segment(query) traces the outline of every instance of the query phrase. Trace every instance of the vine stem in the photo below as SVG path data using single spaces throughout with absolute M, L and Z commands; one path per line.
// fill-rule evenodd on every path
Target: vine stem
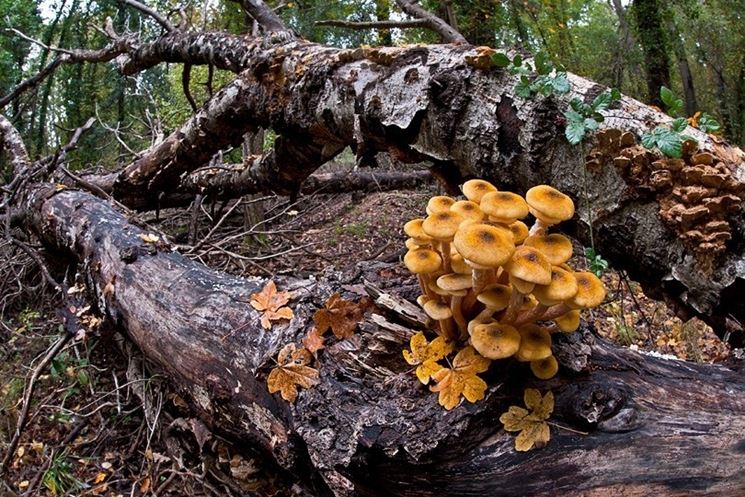
M 545 422 L 550 425 L 555 427 L 561 429 L 574 433 L 581 435 L 589 435 L 589 433 L 573 429 L 563 425 L 558 424 L 558 423 L 546 420 Z

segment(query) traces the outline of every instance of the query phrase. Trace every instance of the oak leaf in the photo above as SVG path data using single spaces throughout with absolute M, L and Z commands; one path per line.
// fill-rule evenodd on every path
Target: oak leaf
M 298 392 L 298 387 L 307 388 L 311 388 L 319 383 L 319 371 L 307 365 L 310 361 L 311 357 L 310 353 L 304 348 L 297 350 L 294 343 L 290 343 L 282 348 L 278 355 L 277 361 L 278 365 L 270 371 L 267 380 L 269 393 L 273 393 L 280 392 L 283 399 L 291 403 L 296 400 Z
M 261 318 L 261 324 L 264 329 L 270 329 L 272 326 L 272 321 L 291 320 L 294 316 L 292 309 L 284 306 L 290 301 L 290 293 L 285 291 L 278 292 L 274 282 L 271 279 L 260 292 L 251 295 L 250 305 L 259 311 L 263 311 Z
M 324 306 L 324 308 L 320 309 L 314 314 L 313 319 L 319 333 L 322 334 L 330 329 L 335 336 L 340 339 L 348 338 L 353 335 L 359 321 L 361 320 L 365 310 L 365 306 L 343 299 L 339 293 L 335 293 L 329 297 Z
M 487 383 L 476 374 L 487 370 L 492 361 L 479 355 L 473 347 L 469 346 L 459 351 L 453 360 L 451 368 L 443 368 L 435 372 L 431 377 L 438 383 L 429 389 L 433 392 L 439 392 L 438 403 L 450 411 L 461 402 L 461 395 L 470 402 L 474 403 L 484 398 Z
M 524 400 L 527 409 L 517 406 L 510 406 L 507 412 L 503 413 L 499 419 L 503 423 L 505 431 L 520 432 L 515 441 L 515 447 L 517 451 L 527 451 L 534 447 L 543 447 L 550 439 L 550 430 L 547 421 L 553 411 L 554 405 L 554 395 L 549 390 L 544 397 L 537 389 L 525 389 Z
M 314 325 L 311 329 L 303 339 L 303 345 L 306 350 L 315 355 L 318 350 L 325 348 L 324 344 L 325 340 L 322 333 L 319 333 L 318 329 Z
M 416 375 L 420 382 L 424 384 L 428 384 L 432 375 L 444 367 L 437 362 L 441 360 L 453 351 L 453 343 L 445 341 L 444 337 L 439 336 L 429 343 L 423 333 L 419 332 L 411 337 L 410 342 L 411 351 L 407 350 L 402 351 L 404 358 L 409 365 L 416 366 Z

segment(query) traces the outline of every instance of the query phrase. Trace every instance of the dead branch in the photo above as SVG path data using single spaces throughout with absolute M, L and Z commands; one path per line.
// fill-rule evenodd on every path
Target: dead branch
M 322 20 L 315 23 L 318 26 L 325 26 L 338 27 L 357 30 L 376 29 L 402 29 L 422 27 L 429 27 L 429 22 L 425 19 L 412 19 L 410 20 L 393 20 L 371 21 L 354 21 L 332 20 Z
M 142 3 L 136 0 L 116 0 L 119 2 L 130 6 L 142 12 L 151 17 L 159 24 L 168 32 L 176 31 L 176 27 L 171 24 L 168 20 L 153 9 Z
M 468 43 L 465 37 L 452 26 L 442 19 L 418 5 L 417 0 L 396 0 L 397 5 L 406 13 L 411 16 L 425 21 L 428 27 L 442 36 L 443 40 L 450 43 L 464 44 Z
M 264 32 L 270 33 L 274 36 L 283 33 L 287 40 L 295 36 L 287 27 L 280 17 L 276 14 L 275 10 L 270 8 L 261 0 L 231 0 L 238 2 L 247 13 L 263 28 Z

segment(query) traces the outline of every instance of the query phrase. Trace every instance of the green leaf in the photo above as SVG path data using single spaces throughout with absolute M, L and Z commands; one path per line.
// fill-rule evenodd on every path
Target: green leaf
M 577 121 L 570 121 L 567 125 L 565 132 L 565 136 L 571 145 L 575 145 L 581 142 L 584 138 L 586 132 L 585 125 L 583 121 L 575 122 Z
M 517 67 L 521 66 L 523 61 L 522 55 L 518 54 L 516 55 L 515 55 L 512 61 L 512 64 Z
M 715 133 L 721 130 L 721 126 L 718 122 L 714 117 L 707 113 L 702 113 L 698 121 L 698 128 L 702 131 L 706 133 Z
M 673 120 L 671 127 L 672 131 L 679 133 L 680 133 L 685 130 L 685 129 L 688 125 L 687 119 L 680 117 L 682 118 L 677 118 Z
M 529 80 L 526 76 L 522 76 L 520 80 L 516 85 L 514 89 L 516 95 L 522 98 L 528 98 L 531 96 L 532 92 L 531 84 Z
M 680 134 L 669 130 L 663 130 L 664 132 L 660 133 L 656 139 L 656 145 L 659 150 L 668 157 L 679 158 L 682 156 L 682 139 Z
M 672 116 L 676 116 L 679 115 L 683 107 L 683 103 L 682 99 L 677 98 L 673 92 L 668 87 L 662 86 L 660 90 L 660 97 L 663 103 L 665 104 L 668 114 Z
M 591 106 L 594 111 L 601 111 L 606 109 L 611 104 L 612 100 L 611 93 L 606 92 L 597 96 L 592 102 Z
M 583 123 L 585 118 L 584 117 L 581 113 L 575 111 L 569 110 L 564 113 L 564 115 L 568 122 L 573 123 Z
M 594 119 L 590 118 L 586 118 L 584 121 L 584 125 L 587 130 L 592 131 L 597 130 L 599 126 L 599 123 Z
M 656 135 L 653 133 L 646 133 L 641 136 L 641 142 L 644 147 L 648 149 L 654 148 L 656 145 Z
M 552 80 L 552 85 L 554 93 L 561 94 L 568 93 L 570 90 L 570 84 L 568 80 L 567 76 L 565 72 L 561 72 L 556 75 Z
M 549 61 L 548 55 L 544 52 L 539 52 L 535 55 L 534 60 L 536 68 L 536 72 L 540 75 L 548 75 L 553 69 Z
M 503 68 L 510 65 L 510 59 L 506 54 L 499 52 L 492 54 L 491 60 L 494 66 Z
M 616 88 L 612 88 L 610 94 L 611 92 L 611 98 L 612 102 L 615 102 L 620 100 L 622 96 L 621 92 Z

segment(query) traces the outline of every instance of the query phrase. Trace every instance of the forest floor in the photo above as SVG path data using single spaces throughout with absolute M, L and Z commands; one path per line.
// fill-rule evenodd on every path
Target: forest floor
M 149 372 L 146 364 L 109 330 L 103 328 L 88 338 L 69 344 L 39 378 L 27 423 L 0 490 L 0 495 L 144 496 L 149 495 L 293 495 L 293 489 L 284 487 L 260 461 L 241 457 L 220 439 L 207 439 L 206 428 L 190 416 L 182 399 L 165 389 L 165 379 Z M 230 206 L 205 207 L 199 216 L 195 242 L 189 256 L 222 270 L 244 275 L 313 274 L 336 271 L 351 280 L 358 261 L 374 259 L 395 262 L 404 255 L 402 223 L 422 215 L 427 198 L 437 192 L 433 190 L 304 196 L 291 205 L 286 198 L 271 197 L 249 205 L 262 205 L 264 223 L 245 221 L 258 213 L 239 207 L 223 218 Z M 606 302 L 586 315 L 601 336 L 635 349 L 700 362 L 721 362 L 729 356 L 729 349 L 700 320 L 679 321 L 664 304 L 647 298 L 636 283 L 611 267 L 601 276 L 609 291 Z M 4 314 L 0 338 L 0 443 L 6 446 L 13 434 L 27 379 L 38 360 L 58 337 L 60 321 L 55 312 L 55 299 L 41 296 L 38 291 L 3 302 Z M 188 244 L 189 212 L 165 212 L 158 224 L 177 243 Z M 587 267 L 583 257 L 576 257 L 570 264 L 576 268 Z M 218 228 L 206 238 L 217 222 Z M 399 276 L 407 277 L 403 267 Z

